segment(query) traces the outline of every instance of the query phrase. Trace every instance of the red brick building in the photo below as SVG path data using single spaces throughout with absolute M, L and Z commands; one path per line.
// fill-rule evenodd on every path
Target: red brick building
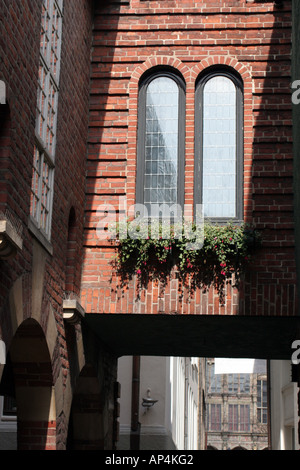
M 83 353 L 81 328 L 77 326 L 66 326 L 63 317 L 63 301 L 67 299 L 80 299 L 81 268 L 83 244 L 83 221 L 85 194 L 86 148 L 89 110 L 90 55 L 92 35 L 92 2 L 45 2 L 27 0 L 19 2 L 1 2 L 2 29 L 1 36 L 1 79 L 6 85 L 6 104 L 1 106 L 1 206 L 2 218 L 11 220 L 22 240 L 22 247 L 12 259 L 1 259 L 0 301 L 1 305 L 1 338 L 6 346 L 7 357 L 2 379 L 2 393 L 16 395 L 18 414 L 18 445 L 20 449 L 66 448 L 71 404 L 75 413 L 80 412 L 74 394 L 79 372 L 83 373 L 82 381 L 95 381 L 94 393 L 90 388 L 85 407 L 93 406 L 95 398 L 102 390 L 90 365 L 90 361 Z M 114 387 L 113 372 L 107 371 L 107 388 Z M 103 430 L 102 437 L 95 436 L 90 440 L 104 445 L 105 435 Z M 95 416 L 101 412 L 106 403 L 98 401 Z M 36 112 L 38 96 L 40 106 Z M 56 150 L 52 144 L 56 137 Z M 44 121 L 47 130 L 41 128 Z M 57 69 L 60 63 L 60 75 Z
M 290 75 L 291 13 L 289 1 L 283 10 L 274 7 L 274 2 L 188 2 L 182 6 L 173 1 L 162 2 L 136 1 L 96 9 L 91 76 L 91 102 L 88 149 L 86 224 L 86 259 L 97 260 L 94 270 L 89 262 L 84 265 L 82 281 L 82 298 L 87 312 L 150 313 L 165 312 L 213 314 L 217 313 L 236 314 L 260 315 L 293 315 L 295 311 L 295 291 L 291 178 L 291 121 L 289 91 Z M 176 71 L 184 80 L 186 105 L 185 134 L 184 204 L 193 204 L 197 188 L 194 182 L 195 161 L 195 143 L 197 139 L 195 97 L 199 76 L 216 65 L 239 76 L 243 84 L 244 121 L 243 170 L 243 220 L 264 231 L 265 248 L 261 253 L 245 296 L 238 307 L 234 291 L 231 295 L 232 300 L 222 311 L 212 292 L 207 300 L 200 296 L 188 304 L 177 305 L 159 297 L 159 287 L 147 291 L 146 299 L 135 306 L 133 293 L 122 306 L 119 297 L 108 296 L 108 303 L 104 304 L 111 272 L 104 269 L 100 259 L 106 259 L 112 251 L 110 247 L 99 250 L 100 243 L 94 230 L 98 221 L 94 214 L 100 204 L 118 204 L 118 196 L 126 195 L 128 207 L 136 201 L 137 134 L 139 86 L 146 73 L 159 67 Z M 170 298 L 178 288 L 170 285 Z
M 18 415 L 18 448 L 113 448 L 115 439 L 117 409 L 116 358 L 124 354 L 141 354 L 244 357 L 288 359 L 297 326 L 296 287 L 294 252 L 292 172 L 292 126 L 290 93 L 291 55 L 291 2 L 220 1 L 133 0 L 101 3 L 89 1 L 64 2 L 60 0 L 6 2 L 1 0 L 0 5 L 3 18 L 1 40 L 1 83 L 5 85 L 5 104 L 1 104 L 0 159 L 0 209 L 2 213 L 0 276 L 0 338 L 5 346 L 6 364 L 2 366 L 1 394 L 16 396 Z M 248 222 L 263 234 L 263 243 L 239 290 L 228 284 L 224 304 L 214 289 L 198 289 L 191 295 L 181 288 L 175 270 L 165 284 L 153 282 L 139 292 L 134 279 L 122 287 L 112 265 L 116 252 L 116 244 L 99 239 L 97 227 L 103 213 L 97 211 L 100 205 L 119 208 L 120 197 L 129 205 L 146 201 L 146 188 L 143 184 L 147 162 L 143 110 L 146 106 L 145 89 L 160 76 L 175 83 L 180 105 L 178 109 L 175 147 L 177 179 L 172 194 L 167 182 L 163 188 L 189 206 L 210 200 L 217 188 L 206 183 L 218 167 L 219 162 L 206 174 L 203 133 L 205 84 L 211 79 L 219 77 L 234 89 L 234 131 L 228 133 L 235 142 L 217 144 L 218 150 L 227 145 L 233 170 L 223 172 L 227 184 L 217 191 L 233 190 L 220 196 L 225 213 L 215 213 L 220 204 L 212 201 L 210 218 Z M 74 311 L 85 316 L 81 323 L 69 324 Z M 99 433 L 88 433 L 94 426 L 85 426 L 87 416 L 94 421 Z M 9 260 L 6 254 L 15 241 L 17 249 Z M 155 187 L 152 169 L 150 189 Z M 161 151 L 169 150 L 164 143 Z

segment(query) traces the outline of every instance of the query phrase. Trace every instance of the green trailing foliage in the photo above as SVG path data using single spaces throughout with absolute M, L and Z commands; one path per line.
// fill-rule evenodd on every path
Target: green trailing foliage
M 176 227 L 160 223 L 156 228 L 155 237 L 148 227 L 135 227 L 135 237 L 129 236 L 118 241 L 117 250 L 116 267 L 124 282 L 136 276 L 141 286 L 146 287 L 149 281 L 156 279 L 166 283 L 172 272 L 176 274 L 183 284 L 193 290 L 199 287 L 206 289 L 213 285 L 222 296 L 226 282 L 233 282 L 237 288 L 242 275 L 249 264 L 256 250 L 260 246 L 261 240 L 259 233 L 248 225 L 236 225 L 229 223 L 225 225 L 210 224 L 206 222 L 199 233 L 199 228 L 193 225 L 189 231 L 179 231 Z M 127 229 L 130 236 L 130 226 L 128 222 Z M 184 235 L 188 232 L 189 236 Z

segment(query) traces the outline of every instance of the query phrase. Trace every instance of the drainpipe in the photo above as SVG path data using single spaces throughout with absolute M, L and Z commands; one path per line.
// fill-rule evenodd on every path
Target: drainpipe
M 131 413 L 131 423 L 130 446 L 130 450 L 139 450 L 140 446 L 140 434 L 139 411 L 139 400 L 140 378 L 140 356 L 133 356 L 132 365 L 132 390 Z
M 186 357 L 184 358 L 185 362 L 185 368 L 184 366 L 185 374 L 185 384 L 184 403 L 184 450 L 188 450 L 188 362 Z
M 267 360 L 267 418 L 268 438 L 268 449 L 272 451 L 272 436 L 271 431 L 272 433 L 271 412 L 271 405 L 272 407 L 271 398 L 271 386 L 272 388 L 271 379 L 271 367 L 270 360 Z

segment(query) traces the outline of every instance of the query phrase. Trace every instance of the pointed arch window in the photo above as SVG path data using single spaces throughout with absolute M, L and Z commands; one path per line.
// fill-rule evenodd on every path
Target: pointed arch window
M 185 94 L 184 81 L 177 75 L 165 69 L 150 75 L 141 83 L 139 94 L 138 156 L 137 171 L 136 203 L 144 205 L 148 216 L 153 217 L 158 216 L 158 211 L 164 205 L 171 207 L 175 204 L 183 206 L 184 186 L 184 146 L 185 124 Z M 160 216 L 168 215 L 160 210 Z
M 206 218 L 217 221 L 228 220 L 242 220 L 243 216 L 243 92 L 242 81 L 234 74 L 225 69 L 216 69 L 202 76 L 197 85 L 196 94 L 195 151 L 195 203 L 203 205 L 203 213 Z

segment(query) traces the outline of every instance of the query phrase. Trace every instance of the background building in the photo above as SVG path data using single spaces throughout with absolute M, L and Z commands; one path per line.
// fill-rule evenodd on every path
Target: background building
M 232 373 L 222 373 L 222 369 L 215 372 L 215 359 L 207 359 L 206 364 L 206 410 L 207 448 L 211 450 L 234 450 L 238 449 L 249 450 L 265 450 L 269 448 L 269 438 L 268 427 L 269 413 L 268 408 L 269 404 L 268 395 L 267 374 L 266 363 L 260 373 L 243 373 L 241 367 L 240 372 L 234 371 L 235 367 L 227 366 L 227 372 L 231 367 Z

